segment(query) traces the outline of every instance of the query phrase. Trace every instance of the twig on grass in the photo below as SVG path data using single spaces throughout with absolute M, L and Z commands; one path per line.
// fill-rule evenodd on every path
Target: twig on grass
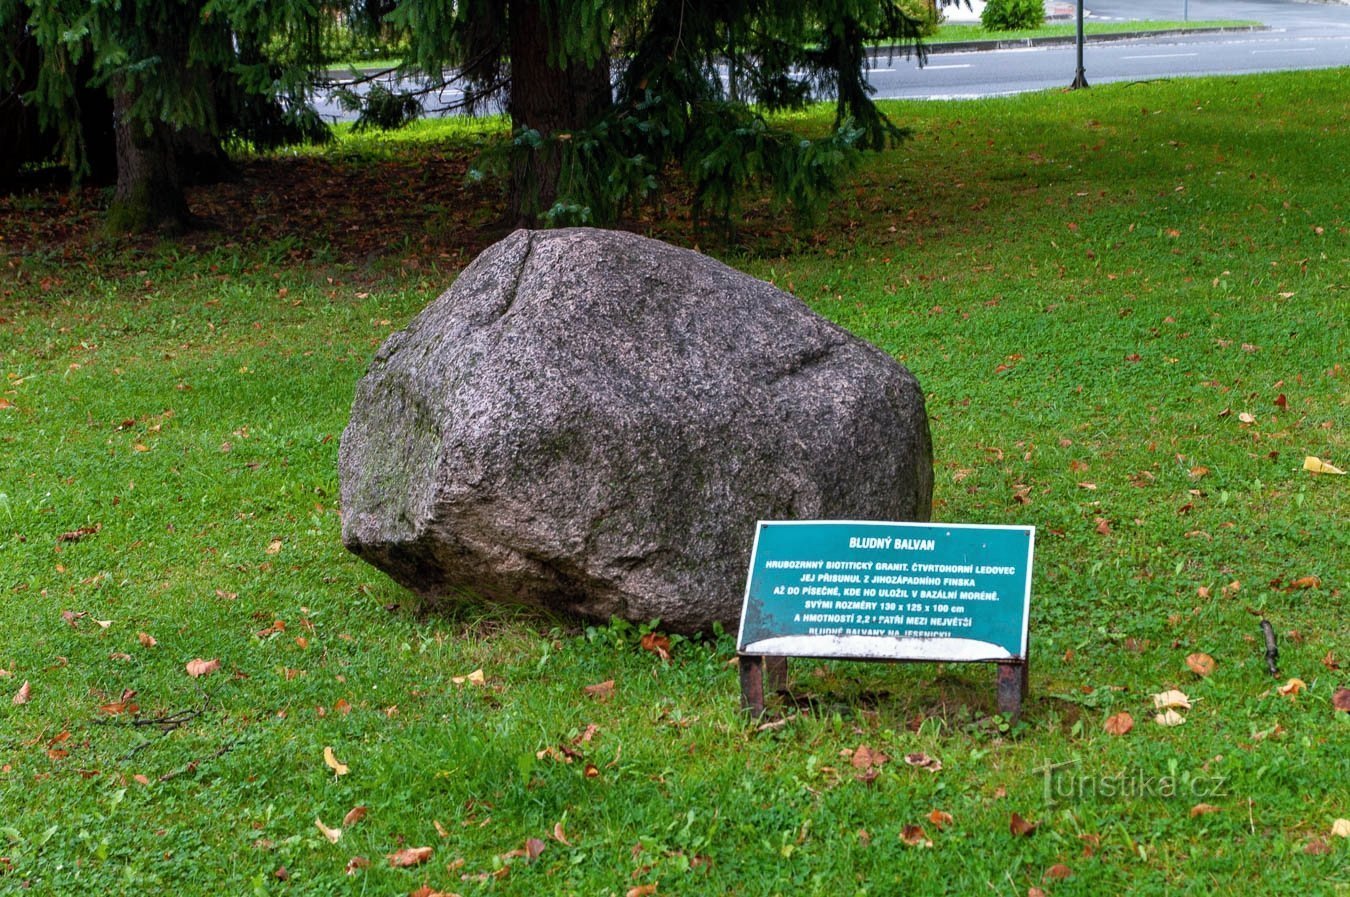
M 195 759 L 180 768 L 161 775 L 157 781 L 163 783 L 171 780 L 183 774 L 194 772 L 198 769 L 201 763 L 216 759 L 231 751 L 241 740 L 237 738 L 226 743 L 213 753 L 205 758 Z

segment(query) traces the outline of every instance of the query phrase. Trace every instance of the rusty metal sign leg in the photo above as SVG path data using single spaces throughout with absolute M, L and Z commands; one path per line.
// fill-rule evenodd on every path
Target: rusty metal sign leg
M 1024 661 L 1002 662 L 998 664 L 997 689 L 997 708 L 999 713 L 1008 715 L 1010 722 L 1016 722 L 1020 716 L 1023 701 L 1028 689 L 1028 663 Z
M 766 684 L 766 692 L 772 694 L 786 691 L 788 686 L 788 658 L 780 656 L 764 658 L 764 666 L 767 679 Z
M 750 715 L 752 719 L 757 719 L 765 714 L 764 674 L 765 658 L 761 656 L 740 654 L 738 658 L 739 662 L 739 673 L 742 696 L 742 709 Z

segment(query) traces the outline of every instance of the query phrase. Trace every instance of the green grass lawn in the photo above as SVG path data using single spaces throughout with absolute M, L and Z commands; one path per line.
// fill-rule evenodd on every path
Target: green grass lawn
M 709 247 L 731 264 L 777 283 L 910 366 L 927 391 L 936 457 L 935 520 L 1036 525 L 1030 702 L 1013 728 L 995 715 L 992 667 L 794 662 L 792 692 L 764 730 L 740 717 L 732 641 L 674 639 L 669 662 L 640 647 L 644 626 L 597 626 L 463 603 L 433 614 L 340 546 L 335 454 L 355 386 L 380 341 L 419 311 L 492 236 L 487 188 L 462 185 L 469 138 L 424 125 L 417 140 L 349 137 L 326 153 L 249 160 L 243 186 L 198 190 L 192 203 L 223 225 L 175 244 L 107 245 L 93 235 L 101 192 L 0 196 L 0 893 L 64 894 L 487 894 L 1079 894 L 1350 894 L 1350 841 L 1331 832 L 1350 812 L 1350 714 L 1333 709 L 1334 690 L 1350 684 L 1348 478 L 1303 471 L 1308 455 L 1350 470 L 1350 146 L 1344 70 L 1130 85 L 960 103 L 886 104 L 916 139 L 867 161 L 812 235 L 784 231 L 765 203 L 750 206 L 736 247 Z M 1158 725 L 1150 695 L 1176 687 L 1192 699 L 1183 726 Z M 632 226 L 688 243 L 687 220 L 647 210 Z M 1263 615 L 1280 635 L 1280 679 L 1266 673 L 1258 624 Z M 860 746 L 887 755 L 874 778 L 852 764 Z M 395 869 L 387 856 L 431 847 L 426 863 Z M 1185 658 L 1201 651 L 1216 661 L 1208 677 L 1190 672 Z M 911 752 L 941 760 L 936 773 L 903 762 Z M 1120 712 L 1135 724 L 1122 736 L 1104 728 Z M 187 674 L 195 659 L 221 662 L 209 675 Z M 1038 824 L 1031 835 L 1012 832 L 1013 815 Z
M 930 46 L 954 42 L 994 40 L 1016 40 L 1029 38 L 1072 37 L 1076 32 L 1076 23 L 1048 22 L 1037 28 L 1011 31 L 989 31 L 977 23 L 947 23 L 940 25 L 937 32 L 926 41 Z M 1087 37 L 1142 32 L 1201 30 L 1220 28 L 1242 28 L 1259 27 L 1260 23 L 1249 20 L 1195 20 L 1191 21 L 1139 20 L 1112 22 L 1084 22 L 1084 32 Z

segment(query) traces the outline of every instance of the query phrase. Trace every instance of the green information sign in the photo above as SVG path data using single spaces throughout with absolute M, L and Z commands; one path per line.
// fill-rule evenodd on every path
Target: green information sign
M 759 522 L 753 549 L 737 646 L 742 655 L 940 661 L 1026 661 L 1034 527 L 989 525 L 831 521 Z

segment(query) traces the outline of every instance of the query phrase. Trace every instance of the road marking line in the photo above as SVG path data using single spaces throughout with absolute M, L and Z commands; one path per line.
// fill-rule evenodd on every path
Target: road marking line
M 1146 59 L 1169 58 L 1192 57 L 1198 56 L 1198 53 L 1176 53 L 1172 54 L 1162 54 L 1140 55 L 1123 56 L 1122 59 Z
M 947 69 L 963 69 L 972 67 L 972 64 L 948 64 L 944 65 L 928 65 L 923 68 L 930 70 Z
M 1268 54 L 1294 52 L 1316 52 L 1316 48 L 1309 47 L 1307 48 L 1268 49 L 1260 50 L 1251 50 L 1252 54 Z

